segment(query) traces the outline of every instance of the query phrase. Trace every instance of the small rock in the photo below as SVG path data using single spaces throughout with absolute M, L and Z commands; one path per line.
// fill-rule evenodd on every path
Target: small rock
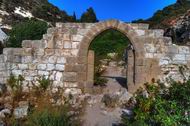
M 131 116 L 133 115 L 133 111 L 129 109 L 123 109 L 122 111 L 124 115 Z
M 142 92 L 142 94 L 144 98 L 148 98 L 149 96 L 148 92 L 146 90 Z
M 11 111 L 8 109 L 2 109 L 4 110 L 0 111 L 0 118 L 4 118 L 9 115 L 11 115 Z
M 21 102 L 19 102 L 19 107 L 15 108 L 13 113 L 16 119 L 18 119 L 26 117 L 28 115 L 29 107 L 29 103 L 25 101 Z

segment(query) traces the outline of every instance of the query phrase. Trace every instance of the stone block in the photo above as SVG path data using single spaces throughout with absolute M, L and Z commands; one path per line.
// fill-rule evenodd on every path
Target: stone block
M 49 76 L 49 72 L 47 71 L 43 71 L 39 70 L 38 73 L 39 76 Z
M 5 70 L 6 70 L 6 66 L 5 63 L 0 63 L 0 71 Z
M 45 55 L 46 55 L 50 56 L 55 54 L 55 50 L 53 49 L 45 49 Z
M 22 75 L 22 70 L 12 70 L 12 74 L 16 76 Z
M 72 47 L 72 42 L 68 41 L 65 41 L 64 44 L 63 48 L 64 47 L 66 49 L 71 49 Z
M 32 48 L 32 40 L 26 40 L 22 41 L 22 47 L 25 48 Z
M 72 56 L 78 56 L 78 54 L 79 50 L 77 49 L 72 49 L 71 52 Z
M 4 55 L 0 55 L 0 63 L 3 63 L 4 61 Z
M 31 63 L 33 64 L 28 64 L 30 70 L 36 70 L 37 66 L 37 64 L 35 64 Z
M 177 46 L 173 45 L 172 46 L 168 46 L 168 53 L 170 53 L 174 54 L 178 53 L 178 49 Z
M 155 49 L 154 44 L 144 44 L 145 49 L 147 53 L 155 53 L 156 51 L 156 47 Z
M 145 31 L 143 30 L 135 30 L 138 36 L 144 36 L 145 35 Z
M 72 35 L 72 41 L 78 42 L 82 41 L 83 37 L 82 35 Z
M 27 77 L 31 76 L 32 77 L 37 76 L 37 70 L 24 70 L 23 72 L 23 76 Z
M 190 51 L 189 47 L 185 46 L 180 46 L 178 47 L 179 49 L 179 53 L 182 54 L 189 54 L 190 52 Z
M 58 57 L 57 59 L 57 63 L 60 64 L 65 64 L 66 62 L 66 61 L 65 57 Z
M 57 64 L 56 63 L 55 69 L 59 71 L 64 71 L 65 69 L 65 65 Z
M 40 70 L 46 70 L 47 66 L 46 64 L 38 64 L 37 69 Z
M 64 34 L 63 36 L 63 40 L 66 41 L 70 41 L 71 39 L 71 35 L 69 34 Z
M 153 58 L 153 56 L 154 58 L 153 53 L 145 53 L 145 58 Z
M 79 42 L 72 42 L 72 48 L 75 49 L 79 48 Z
M 63 75 L 63 80 L 66 82 L 76 82 L 77 80 L 77 73 L 75 72 L 64 72 Z
M 43 49 L 35 49 L 35 50 L 34 54 L 38 56 L 39 54 L 39 56 L 43 56 L 45 54 L 45 50 Z
M 63 49 L 63 41 L 59 40 L 60 41 L 57 40 L 55 44 L 56 44 L 55 48 L 58 49 Z
M 28 68 L 28 64 L 18 64 L 18 68 L 21 70 L 27 70 Z
M 53 64 L 55 64 L 57 61 L 57 57 L 55 56 L 50 56 L 48 59 L 48 63 Z
M 78 83 L 76 82 L 72 83 L 74 82 L 64 82 L 64 87 L 67 88 L 77 88 L 78 87 Z
M 22 59 L 22 63 L 32 63 L 33 59 L 33 57 L 31 56 L 23 56 Z
M 55 70 L 55 65 L 53 64 L 47 64 L 47 70 L 50 71 Z
M 86 72 L 80 72 L 77 74 L 77 78 L 78 82 L 83 82 L 87 80 L 87 76 Z
M 172 58 L 166 57 L 162 57 L 159 61 L 159 66 L 166 65 L 170 64 L 172 62 L 171 59 Z
M 185 61 L 186 59 L 185 54 L 176 54 L 173 56 L 173 60 L 176 61 Z
M 32 55 L 34 50 L 31 48 L 24 48 L 22 52 L 23 54 L 21 55 L 27 56 L 31 56 Z
M 63 73 L 61 72 L 57 72 L 55 76 L 55 80 L 58 81 L 62 81 L 63 79 Z

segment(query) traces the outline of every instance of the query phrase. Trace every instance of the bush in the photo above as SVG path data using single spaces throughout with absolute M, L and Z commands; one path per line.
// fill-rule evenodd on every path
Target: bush
M 175 82 L 171 82 L 171 86 L 172 85 L 169 89 L 163 88 L 159 84 L 158 86 L 152 85 L 146 85 L 146 89 L 149 95 L 148 98 L 143 96 L 142 94 L 143 90 L 137 92 L 136 101 L 135 107 L 133 108 L 134 116 L 133 116 L 129 118 L 129 117 L 125 115 L 121 118 L 123 118 L 123 123 L 128 126 L 132 125 L 133 123 L 142 122 L 147 125 L 150 126 L 163 126 L 189 126 L 190 124 L 190 96 L 189 98 L 190 90 L 190 81 L 188 81 L 184 83 Z
M 55 108 L 51 107 L 53 108 L 45 108 L 41 110 L 38 110 L 31 114 L 28 119 L 27 126 L 71 126 L 73 125 L 73 121 L 72 123 L 71 118 L 72 117 L 68 116 L 67 111 L 68 111 L 66 107 L 53 107 Z
M 95 72 L 94 81 L 94 85 L 97 86 L 106 86 L 106 83 L 109 81 L 105 78 L 101 77 L 101 76 L 104 71 L 105 70 L 102 70 L 100 66 L 96 66 L 98 67 L 95 67 Z
M 45 34 L 47 30 L 48 26 L 47 23 L 40 21 L 33 20 L 29 20 L 29 21 L 22 22 L 14 26 L 13 27 L 13 28 L 9 34 L 10 37 L 9 38 L 7 41 L 7 47 L 21 47 L 23 39 L 24 40 L 40 40 L 42 38 L 43 34 Z
M 15 76 L 11 74 L 9 79 L 7 81 L 8 86 L 9 85 L 12 90 L 13 95 L 14 99 L 17 99 L 21 96 L 22 92 L 22 87 L 24 79 L 20 74 L 18 77 L 15 77 Z
M 123 59 L 123 55 L 125 50 L 130 42 L 128 38 L 125 35 L 118 31 L 113 29 L 111 29 L 102 33 L 95 38 L 92 42 L 89 48 L 90 50 L 94 50 L 95 54 L 95 64 L 97 67 L 100 63 L 99 62 L 100 60 L 110 58 L 106 55 L 110 53 L 114 53 L 118 54 L 117 59 L 117 60 L 121 60 Z
M 39 84 L 39 88 L 43 90 L 41 91 L 46 91 L 48 87 L 52 84 L 52 80 L 48 79 L 50 78 L 48 77 L 43 76 L 41 77 L 37 80 Z
M 69 109 L 68 105 L 61 106 L 57 107 L 59 106 L 44 105 L 43 108 L 35 108 L 31 111 L 30 112 L 28 117 L 24 119 L 13 119 L 15 118 L 10 119 L 10 121 L 9 125 L 12 126 L 79 126 L 80 124 L 79 120 L 72 121 L 74 120 L 71 119 L 75 117 L 75 115 L 69 115 L 68 112 L 70 108 Z

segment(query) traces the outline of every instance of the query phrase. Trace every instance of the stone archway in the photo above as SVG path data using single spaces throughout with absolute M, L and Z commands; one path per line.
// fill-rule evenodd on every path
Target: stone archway
M 130 61 L 130 62 L 134 62 L 134 66 L 131 66 L 131 69 L 127 69 L 130 70 L 127 72 L 128 77 L 126 78 L 132 78 L 134 79 L 129 79 L 128 84 L 128 88 L 130 92 L 132 92 L 134 91 L 140 86 L 139 83 L 143 83 L 145 82 L 145 78 L 142 77 L 143 72 L 142 70 L 144 69 L 142 65 L 138 64 L 143 62 L 144 53 L 143 44 L 141 41 L 143 39 L 141 39 L 142 37 L 128 24 L 120 22 L 116 20 L 111 20 L 103 22 L 102 22 L 94 24 L 95 25 L 91 28 L 89 30 L 82 40 L 80 45 L 79 48 L 78 59 L 78 63 L 81 64 L 86 65 L 86 69 L 85 74 L 86 74 L 86 78 L 89 78 L 88 76 L 92 76 L 91 74 L 89 75 L 88 71 L 88 50 L 91 43 L 93 39 L 101 33 L 107 30 L 112 29 L 119 31 L 125 35 L 130 41 L 134 48 L 134 55 L 135 53 L 134 61 Z M 85 89 L 87 89 L 87 90 L 92 88 L 93 84 L 92 82 L 88 82 L 88 79 L 84 82 L 85 84 Z M 132 68 L 134 71 L 129 72 Z M 131 58 L 128 59 L 131 60 Z M 83 60 L 83 62 L 80 61 Z

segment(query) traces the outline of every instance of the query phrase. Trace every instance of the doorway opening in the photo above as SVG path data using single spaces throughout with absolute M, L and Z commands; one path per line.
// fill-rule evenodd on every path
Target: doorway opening
M 130 81 L 134 82 L 135 78 L 134 77 L 135 73 L 135 69 L 134 65 L 135 61 L 135 55 L 133 47 L 128 37 L 119 31 L 114 29 L 109 29 L 104 31 L 94 38 L 91 43 L 89 47 L 88 54 L 88 63 L 87 80 L 89 83 L 93 83 L 94 87 L 105 87 L 109 90 L 115 90 L 119 88 L 127 88 L 127 83 L 130 79 Z

